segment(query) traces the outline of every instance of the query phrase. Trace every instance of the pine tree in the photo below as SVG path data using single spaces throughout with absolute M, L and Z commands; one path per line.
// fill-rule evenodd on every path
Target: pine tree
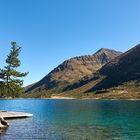
M 3 97 L 5 92 L 5 85 L 3 79 L 4 81 L 4 72 L 1 68 L 0 71 L 0 97 Z
M 1 83 L 1 88 L 4 87 L 3 94 L 6 97 L 18 97 L 23 91 L 23 80 L 19 79 L 23 77 L 24 77 L 28 74 L 27 72 L 25 73 L 20 72 L 16 70 L 21 64 L 21 63 L 18 57 L 21 50 L 21 49 L 22 48 L 17 46 L 16 42 L 11 42 L 12 47 L 10 52 L 8 56 L 7 55 L 6 64 L 8 64 L 4 67 L 5 68 L 0 70 L 1 79 L 4 80 Z

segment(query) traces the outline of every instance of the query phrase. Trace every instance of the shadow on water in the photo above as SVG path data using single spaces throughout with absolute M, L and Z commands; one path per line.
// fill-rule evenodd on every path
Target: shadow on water
M 4 127 L 6 128 L 0 128 L 0 137 L 5 135 L 8 129 L 8 127 Z

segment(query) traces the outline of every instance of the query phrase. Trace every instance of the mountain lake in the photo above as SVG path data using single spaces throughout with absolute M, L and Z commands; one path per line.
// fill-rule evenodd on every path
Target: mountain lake
M 65 140 L 140 140 L 140 101 L 134 100 L 136 101 L 120 100 L 67 100 L 45 99 L 16 99 L 14 100 L 0 100 L 0 110 L 15 111 L 25 112 L 33 114 L 33 117 L 29 118 L 19 119 L 14 119 L 8 120 L 10 126 L 4 131 L 0 135 L 0 139 L 5 140 Z

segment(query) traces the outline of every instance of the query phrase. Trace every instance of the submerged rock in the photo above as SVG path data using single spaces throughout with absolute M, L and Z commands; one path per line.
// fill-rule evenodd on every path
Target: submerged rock
M 0 128 L 4 128 L 9 126 L 8 122 L 2 117 L 0 117 Z

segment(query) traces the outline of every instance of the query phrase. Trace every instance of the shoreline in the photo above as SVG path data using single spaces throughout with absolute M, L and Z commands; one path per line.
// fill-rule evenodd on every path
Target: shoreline
M 128 99 L 127 98 L 125 99 L 126 98 L 122 99 L 117 98 L 119 99 L 115 98 L 117 99 L 113 98 L 112 99 L 110 98 L 96 98 L 98 97 L 94 98 L 76 98 L 72 97 L 60 96 L 51 96 L 53 97 L 49 97 L 45 98 L 46 97 L 42 98 L 44 97 L 40 98 L 0 98 L 0 100 L 18 100 L 22 99 L 20 100 L 28 99 L 26 100 L 31 99 L 44 99 L 48 100 L 46 99 L 52 100 L 50 99 L 55 100 L 124 100 L 135 101 L 139 101 L 140 99 L 132 98 L 133 99 Z
M 116 99 L 118 98 L 115 99 L 111 98 L 113 99 L 105 98 L 107 99 L 103 98 L 105 99 L 99 98 L 76 98 L 72 97 L 60 96 L 53 96 L 49 98 L 41 98 L 42 99 L 52 99 L 65 100 L 125 100 L 134 101 L 138 100 L 139 102 L 140 99 L 134 99 L 136 98 L 128 99 Z M 39 98 L 39 99 L 40 99 L 40 98 Z
M 72 97 L 59 96 L 53 96 L 51 97 L 50 98 L 51 99 L 68 99 L 66 100 L 73 99 L 77 99 Z M 48 99 L 49 99 L 49 98 L 48 98 Z

